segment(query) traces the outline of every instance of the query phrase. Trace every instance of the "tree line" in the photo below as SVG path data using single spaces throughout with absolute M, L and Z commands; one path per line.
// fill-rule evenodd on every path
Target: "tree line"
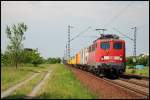
M 140 55 L 136 57 L 136 62 L 133 62 L 133 58 L 135 57 L 131 56 L 130 56 L 126 58 L 127 60 L 126 64 L 129 66 L 140 65 L 149 66 L 149 55 L 140 54 Z
M 38 66 L 38 64 L 47 63 L 52 64 L 56 63 L 60 63 L 61 61 L 61 59 L 59 58 L 52 58 L 44 59 L 44 58 L 40 56 L 40 54 L 37 49 L 25 48 L 24 48 L 22 43 L 25 38 L 24 34 L 27 30 L 28 29 L 27 25 L 26 25 L 23 23 L 18 23 L 17 25 L 13 24 L 12 26 L 8 26 L 7 24 L 6 29 L 6 33 L 7 37 L 9 40 L 9 45 L 8 45 L 6 50 L 3 54 L 1 51 L 1 66 L 14 65 L 15 65 L 16 69 L 18 66 L 18 64 L 23 64 L 30 63 L 34 65 L 34 66 Z
M 17 64 L 30 64 L 28 63 L 35 65 L 33 66 L 38 66 L 40 64 L 51 64 L 60 63 L 61 61 L 62 60 L 58 57 L 59 58 L 51 58 L 51 57 L 46 59 L 40 56 L 40 52 L 39 54 L 38 51 L 35 49 L 30 50 L 32 51 L 25 49 L 18 54 L 18 59 Z M 15 65 L 15 63 L 13 59 L 14 59 L 13 54 L 12 56 L 11 52 L 5 51 L 7 52 L 1 53 L 1 66 L 4 66 Z

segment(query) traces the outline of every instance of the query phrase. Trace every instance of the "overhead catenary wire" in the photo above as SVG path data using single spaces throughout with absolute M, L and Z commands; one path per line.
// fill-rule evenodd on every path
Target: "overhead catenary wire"
M 78 37 L 82 34 L 89 30 L 91 27 L 90 25 L 88 28 L 81 32 L 71 39 L 69 40 L 72 41 Z
M 105 28 L 107 26 L 120 16 L 121 14 L 125 12 L 126 9 L 130 7 L 133 2 L 132 0 L 128 5 L 121 10 L 113 17 L 112 18 L 109 22 L 104 25 Z
M 119 13 L 111 19 L 108 23 L 104 25 L 105 26 L 103 27 L 108 26 L 108 24 L 109 24 L 117 18 L 130 6 L 131 6 L 131 5 L 133 1 L 131 1 L 126 7 L 119 11 Z M 71 39 L 70 38 L 70 42 L 77 38 L 78 37 L 82 34 L 84 33 L 91 28 L 91 26 L 89 27 L 85 30 L 81 32 Z M 93 35 L 92 37 L 94 38 Z M 132 40 L 131 37 L 130 39 Z
M 135 40 L 126 35 L 121 32 L 115 28 L 113 28 L 113 29 L 121 34 L 127 38 L 133 41 Z
M 112 18 L 110 21 L 103 26 L 104 27 L 108 26 L 110 24 L 122 14 L 126 9 L 130 7 L 133 2 L 132 0 L 128 5 L 121 10 L 113 17 Z M 131 39 L 129 40 L 133 40 L 133 39 L 126 35 L 123 34 L 123 33 L 121 34 L 125 36 L 125 37 Z M 107 28 L 107 30 L 108 30 L 108 29 Z M 120 31 L 120 33 L 121 33 L 121 32 Z

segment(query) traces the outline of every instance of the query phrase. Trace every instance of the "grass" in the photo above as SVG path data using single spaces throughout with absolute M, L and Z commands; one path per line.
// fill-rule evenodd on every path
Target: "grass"
M 49 65 L 45 64 L 41 65 L 38 66 L 40 67 L 34 67 L 34 66 L 30 64 L 27 64 L 22 67 L 18 67 L 18 69 L 17 69 L 13 66 L 1 67 L 1 91 L 3 91 L 16 84 L 26 79 L 34 73 L 40 71 L 47 71 Z
M 46 73 L 44 72 L 41 73 L 32 80 L 30 81 L 19 89 L 17 89 L 14 93 L 4 99 L 23 99 L 25 97 L 32 91 L 33 87 L 35 87 L 44 77 Z
M 95 95 L 90 92 L 87 88 L 82 85 L 81 84 L 75 77 L 73 73 L 63 65 L 61 64 L 56 64 L 52 65 L 46 64 L 40 65 L 39 67 L 35 67 L 29 64 L 24 65 L 24 67 L 20 67 L 19 69 L 15 69 L 15 67 L 3 67 L 1 71 L 1 85 L 2 89 L 1 91 L 6 89 L 16 84 L 17 83 L 26 79 L 32 74 L 40 71 L 41 73 L 33 79 L 24 85 L 20 88 L 15 91 L 9 96 L 4 99 L 22 99 L 30 93 L 34 87 L 35 86 L 42 80 L 45 74 L 48 70 L 49 68 L 52 69 L 52 73 L 51 71 L 49 78 L 46 81 L 44 85 L 36 97 L 36 98 L 41 99 L 71 99 L 75 98 L 80 99 L 95 99 L 96 97 Z
M 127 66 L 126 73 L 133 74 L 135 74 L 144 76 L 148 76 L 149 78 L 149 67 L 145 67 L 142 69 L 136 69 L 135 71 L 132 69 L 128 69 L 128 68 Z
M 65 68 L 65 66 L 61 64 L 55 64 L 51 66 L 52 70 L 52 74 L 51 72 L 50 76 L 41 90 L 38 94 L 36 98 L 45 99 L 74 99 L 72 98 L 81 99 L 92 99 L 96 98 L 89 90 L 80 84 L 79 80 L 76 79 L 73 73 L 71 73 L 69 69 Z

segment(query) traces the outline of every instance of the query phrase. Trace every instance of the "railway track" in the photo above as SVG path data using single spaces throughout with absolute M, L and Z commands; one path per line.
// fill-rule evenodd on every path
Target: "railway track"
M 94 75 L 95 77 L 99 79 L 99 78 L 102 79 L 107 82 L 111 84 L 124 89 L 128 91 L 136 93 L 136 94 L 141 96 L 145 98 L 149 98 L 149 81 L 147 85 L 137 82 L 125 79 L 121 78 L 117 79 L 112 79 L 114 80 L 104 77 L 100 78 L 100 77 Z
M 132 78 L 131 74 L 129 79 L 126 74 L 126 78 L 112 79 L 111 79 L 104 77 L 101 78 L 95 75 L 93 75 L 92 73 L 90 74 L 92 77 L 96 77 L 95 78 L 103 80 L 109 84 L 114 85 L 121 88 L 136 94 L 147 99 L 148 97 L 149 99 L 149 79 L 145 78 L 146 77 L 142 78 L 139 76 L 138 75 L 138 79 L 137 76 L 133 76 Z M 147 85 L 134 81 L 131 81 L 131 79 L 137 79 L 137 80 L 140 79 L 140 80 L 144 79 L 146 81 L 147 79 L 148 83 Z M 82 70 L 80 69 L 79 69 L 77 70 Z
M 139 95 L 142 95 L 144 97 L 149 98 L 149 87 L 145 87 L 141 86 L 141 83 L 140 85 L 138 84 L 133 83 L 125 81 L 123 81 L 119 79 L 113 80 L 106 78 L 103 77 L 103 80 L 112 84 L 123 88 L 130 91 L 134 92 Z
M 123 78 L 133 78 L 145 80 L 149 80 L 149 77 L 145 76 L 138 75 L 132 74 L 126 74 L 126 73 L 120 76 Z
M 149 81 L 145 81 L 144 83 L 144 80 L 139 80 L 129 79 L 119 78 L 120 80 L 131 83 L 144 87 L 149 88 Z M 138 83 L 138 81 L 139 81 L 139 82 Z

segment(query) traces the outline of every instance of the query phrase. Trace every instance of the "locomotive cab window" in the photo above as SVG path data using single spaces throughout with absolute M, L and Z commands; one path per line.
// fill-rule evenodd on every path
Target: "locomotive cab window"
M 102 42 L 100 46 L 102 49 L 106 49 L 105 50 L 110 48 L 110 43 L 108 42 Z
M 121 49 L 122 47 L 122 43 L 120 42 L 116 42 L 113 44 L 113 48 L 116 49 Z

